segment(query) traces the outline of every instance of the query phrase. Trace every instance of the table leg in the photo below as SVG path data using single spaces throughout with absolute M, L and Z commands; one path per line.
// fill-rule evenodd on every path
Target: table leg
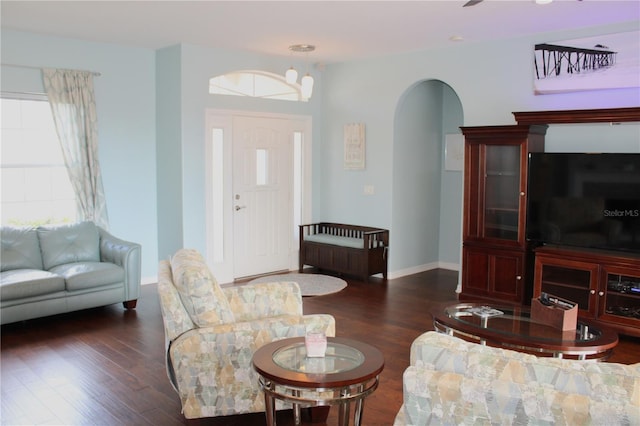
M 339 426 L 348 426 L 349 424 L 350 404 L 347 400 L 347 402 L 341 402 L 339 406 Z M 350 393 L 348 388 L 341 389 L 341 397 L 348 397 Z
M 365 399 L 361 398 L 355 402 L 354 415 L 354 426 L 361 426 L 363 411 L 364 400 Z M 362 385 L 358 387 L 358 392 L 360 393 L 363 391 L 364 387 Z
M 267 426 L 276 426 L 275 407 L 275 400 L 272 395 L 270 395 L 268 391 L 264 391 L 265 399 L 265 404 L 266 422 Z M 268 381 L 265 381 L 264 386 L 265 388 L 269 388 L 272 384 Z
M 300 404 L 294 403 L 293 404 L 294 424 L 297 426 L 301 426 L 301 415 Z M 301 392 L 298 390 L 293 390 L 292 392 L 293 396 L 298 397 L 300 396 Z

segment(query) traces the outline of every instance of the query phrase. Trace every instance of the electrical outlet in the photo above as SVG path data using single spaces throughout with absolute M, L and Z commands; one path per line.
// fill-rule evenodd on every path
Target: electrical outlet
M 372 185 L 365 185 L 364 188 L 364 194 L 367 195 L 373 195 L 374 193 L 374 186 Z

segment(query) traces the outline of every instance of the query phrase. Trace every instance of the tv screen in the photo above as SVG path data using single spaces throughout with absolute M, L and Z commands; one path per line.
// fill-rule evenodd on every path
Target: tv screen
M 526 238 L 530 241 L 541 244 L 549 244 L 623 251 L 640 252 L 640 154 L 628 154 L 606 153 L 598 154 L 576 153 L 530 153 L 529 161 Z

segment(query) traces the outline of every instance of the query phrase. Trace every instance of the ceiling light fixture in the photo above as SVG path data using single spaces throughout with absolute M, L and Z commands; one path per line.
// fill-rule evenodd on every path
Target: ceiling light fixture
M 301 80 L 301 92 L 302 96 L 308 99 L 310 98 L 312 93 L 314 80 L 308 71 L 308 57 L 307 58 L 307 73 Z M 289 46 L 289 51 L 296 53 L 304 53 L 308 56 L 308 53 L 315 51 L 315 46 L 308 44 L 297 44 Z M 285 75 L 286 82 L 290 84 L 296 84 L 298 73 L 292 65 L 286 72 Z
M 286 72 L 285 74 L 286 82 L 290 84 L 295 84 L 297 80 L 298 72 L 291 66 Z

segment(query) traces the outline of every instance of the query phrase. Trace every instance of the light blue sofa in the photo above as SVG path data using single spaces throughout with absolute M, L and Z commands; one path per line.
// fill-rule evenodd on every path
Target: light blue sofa
M 4 324 L 122 302 L 126 309 L 135 309 L 140 290 L 141 274 L 141 245 L 116 238 L 92 222 L 82 222 L 69 225 L 49 225 L 36 228 L 20 227 L 4 227 L 0 228 L 1 246 L 0 297 L 0 323 Z

